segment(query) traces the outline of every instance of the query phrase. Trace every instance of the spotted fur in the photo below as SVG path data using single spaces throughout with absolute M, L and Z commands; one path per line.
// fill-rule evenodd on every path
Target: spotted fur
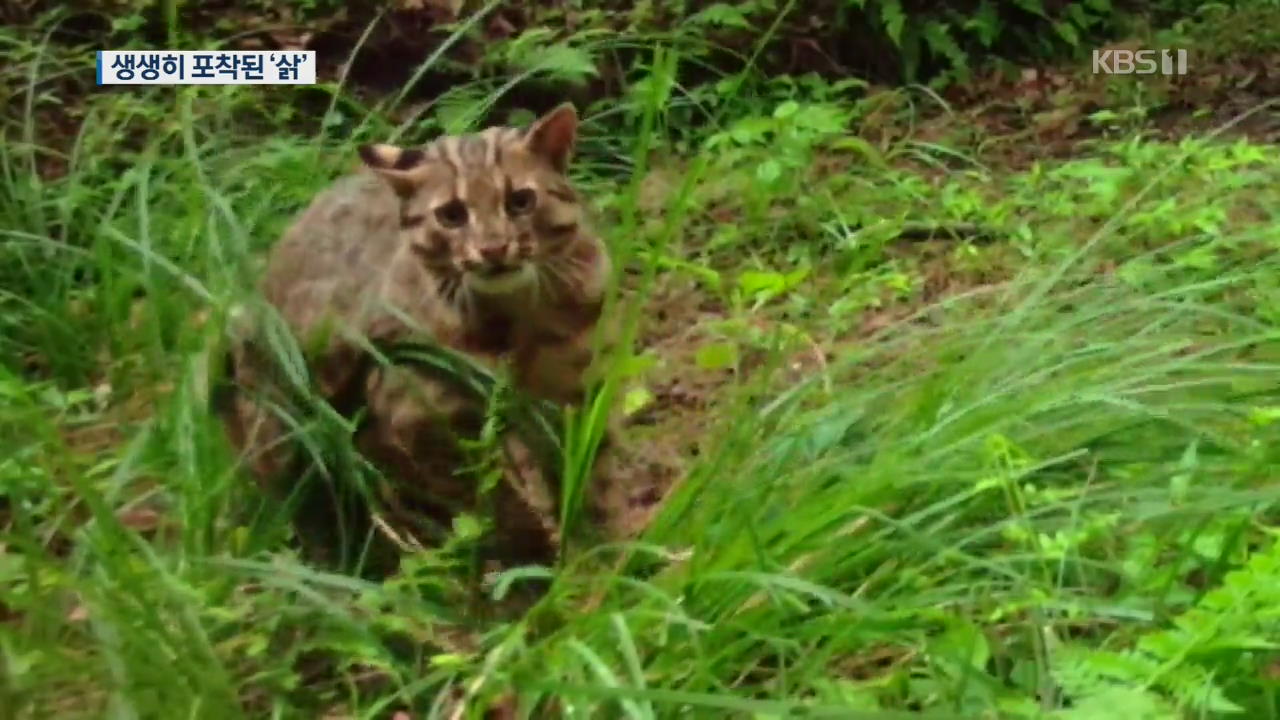
M 566 174 L 576 139 L 578 118 L 572 105 L 559 106 L 525 129 L 494 127 L 469 135 L 445 136 L 417 149 L 377 143 L 358 148 L 363 171 L 341 179 L 314 199 L 273 248 L 262 284 L 263 295 L 305 347 L 318 348 L 309 361 L 320 392 L 327 398 L 361 394 L 372 416 L 361 445 L 376 445 L 370 455 L 395 455 L 398 464 L 423 472 L 440 458 L 414 438 L 432 435 L 423 428 L 453 422 L 460 411 L 455 391 L 427 378 L 389 384 L 369 375 L 361 340 L 390 341 L 423 335 L 492 363 L 509 356 L 517 384 L 534 395 L 568 403 L 580 400 L 610 264 L 606 248 L 587 226 L 581 201 Z M 283 426 L 247 395 L 240 395 L 230 416 L 231 436 L 246 451 L 264 459 L 251 467 L 264 482 L 287 466 L 279 451 L 261 453 L 283 435 Z M 261 366 L 240 349 L 235 379 L 248 386 L 264 377 Z

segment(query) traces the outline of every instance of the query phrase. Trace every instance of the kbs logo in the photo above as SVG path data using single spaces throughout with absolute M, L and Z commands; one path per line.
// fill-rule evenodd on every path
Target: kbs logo
M 1099 50 L 1095 49 L 1092 54 L 1092 73 L 1097 74 L 1145 74 L 1182 75 L 1187 73 L 1187 50 L 1140 50 L 1116 49 Z

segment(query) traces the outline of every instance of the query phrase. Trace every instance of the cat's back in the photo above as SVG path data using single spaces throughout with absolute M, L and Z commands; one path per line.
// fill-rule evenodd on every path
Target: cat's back
M 288 322 L 296 328 L 311 326 L 319 315 L 327 313 L 348 314 L 372 293 L 376 293 L 398 250 L 399 209 L 398 200 L 385 184 L 365 171 L 341 177 L 316 195 L 308 206 L 300 213 L 271 250 L 261 287 L 265 299 L 279 310 Z

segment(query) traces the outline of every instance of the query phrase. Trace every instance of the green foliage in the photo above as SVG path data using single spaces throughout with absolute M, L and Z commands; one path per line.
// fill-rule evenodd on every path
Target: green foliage
M 1249 710 L 1230 698 L 1269 697 L 1274 682 L 1259 674 L 1260 665 L 1280 647 L 1275 607 L 1280 600 L 1280 546 L 1272 543 L 1269 548 L 1252 553 L 1244 567 L 1226 574 L 1221 585 L 1208 591 L 1196 604 L 1156 630 L 1139 635 L 1131 649 L 1116 651 L 1069 644 L 1056 651 L 1055 672 L 1065 691 L 1098 709 L 1088 715 L 1082 709 L 1070 717 L 1103 717 L 1101 710 L 1109 702 L 1142 703 L 1168 708 L 1164 714 L 1151 717 L 1213 716 L 1250 714 Z
M 367 103 L 338 88 L 264 92 L 251 88 L 152 89 L 59 98 L 44 83 L 86 76 L 87 57 L 0 30 L 11 65 L 0 69 L 10 104 L 0 156 L 0 642 L 5 707 L 18 717 L 385 717 L 450 717 L 460 696 L 478 713 L 513 692 L 524 705 L 569 717 L 940 717 L 1083 718 L 1278 717 L 1274 666 L 1280 554 L 1275 541 L 1280 289 L 1275 237 L 1280 167 L 1266 144 L 1197 136 L 1172 143 L 1138 135 L 1149 114 L 1125 114 L 1144 98 L 1110 94 L 1074 157 L 1005 166 L 959 112 L 944 118 L 954 134 L 913 135 L 927 90 L 872 91 L 863 80 L 733 70 L 690 85 L 681 73 L 710 66 L 706 33 L 745 32 L 762 49 L 782 5 L 724 4 L 626 9 L 628 23 L 692 17 L 652 53 L 650 28 L 606 38 L 589 8 L 582 33 L 532 32 L 494 45 L 479 80 L 455 83 L 422 113 L 404 111 L 408 92 Z M 377 583 L 313 570 L 293 557 L 287 524 L 245 479 L 208 408 L 214 357 L 232 307 L 246 299 L 261 253 L 314 191 L 354 163 L 356 142 L 395 134 L 407 142 L 474 125 L 518 89 L 594 78 L 588 65 L 628 48 L 642 59 L 627 67 L 625 91 L 587 111 L 577 174 L 630 281 L 611 313 L 642 320 L 646 345 L 610 356 L 599 402 L 567 417 L 525 410 L 561 463 L 563 511 L 573 514 L 613 396 L 636 418 L 657 409 L 657 428 L 629 427 L 628 437 L 698 445 L 687 472 L 637 542 L 571 547 L 557 568 L 519 568 L 472 583 L 471 547 L 488 532 L 483 515 L 458 515 L 441 547 L 409 552 L 398 574 Z M 1034 3 L 976 3 L 962 11 L 871 1 L 849 5 L 886 35 L 957 67 L 1018 33 L 1017 12 L 1069 25 L 1036 42 L 1078 44 L 1113 11 L 1103 2 L 1045 17 Z M 332 475 L 375 473 L 351 454 L 345 424 L 316 421 L 296 429 Z M 550 587 L 525 613 L 495 610 L 536 583 Z M 495 379 L 449 363 L 489 395 Z M 986 242 L 951 230 L 963 224 L 996 231 Z M 908 244 L 901 234 L 933 226 L 935 238 Z M 403 349 L 413 363 L 441 362 L 435 353 Z

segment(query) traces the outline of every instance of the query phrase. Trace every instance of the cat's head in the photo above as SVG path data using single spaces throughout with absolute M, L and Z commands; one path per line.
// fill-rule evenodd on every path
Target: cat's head
M 402 200 L 401 231 L 413 251 L 430 268 L 461 273 L 474 292 L 493 294 L 512 292 L 535 281 L 538 266 L 553 261 L 578 233 L 582 209 L 566 174 L 577 136 L 578 117 L 574 106 L 566 102 L 523 129 L 492 127 L 474 134 L 441 137 L 421 148 L 404 148 L 386 144 L 364 145 L 359 150 L 363 163 L 387 183 Z

